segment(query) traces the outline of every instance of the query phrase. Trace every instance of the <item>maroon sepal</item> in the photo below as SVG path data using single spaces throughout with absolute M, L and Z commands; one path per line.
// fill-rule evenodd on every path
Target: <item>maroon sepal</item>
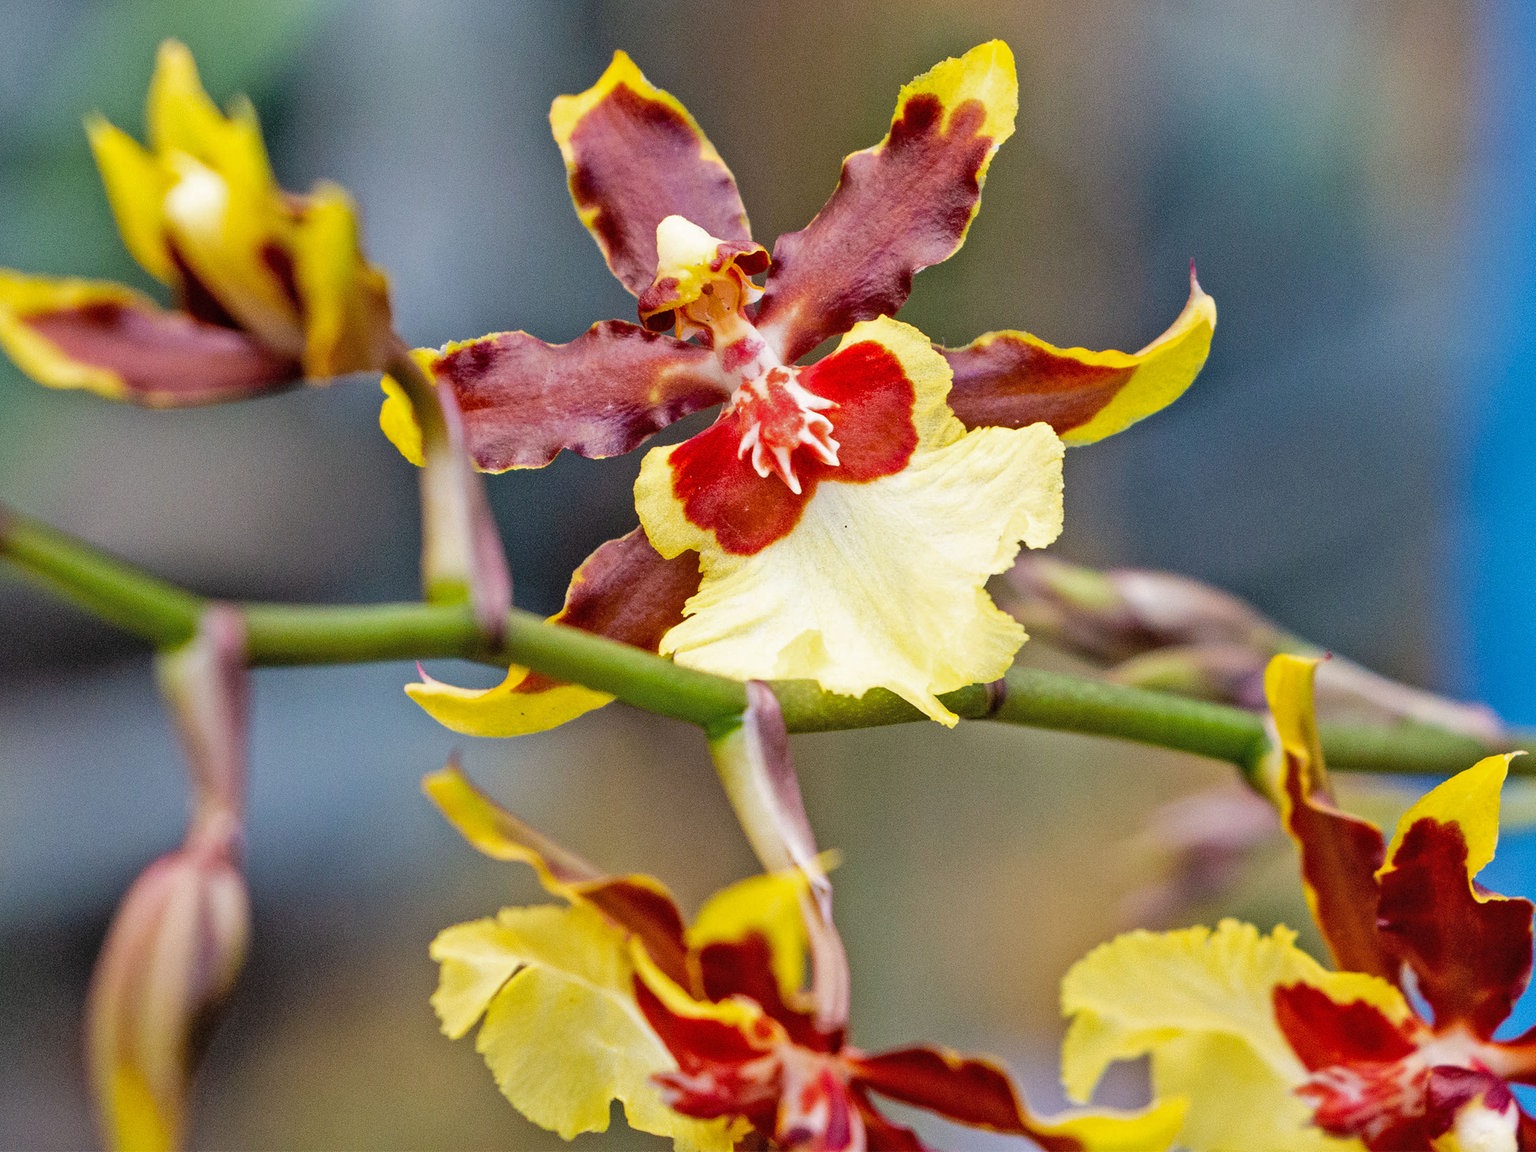
M 127 391 L 120 398 L 151 407 L 177 407 L 213 404 L 280 390 L 298 384 L 303 373 L 297 361 L 271 352 L 240 331 L 150 306 L 106 301 L 25 316 L 19 321 L 56 347 L 68 359 L 107 370 L 118 377 Z
M 653 548 L 641 527 L 603 544 L 584 561 L 573 576 L 563 608 L 552 620 L 653 652 L 657 650 L 663 635 L 682 620 L 683 605 L 697 591 L 700 581 L 697 554 L 689 552 L 667 561 Z M 540 692 L 560 682 L 533 671 L 516 687 L 519 692 Z
M 479 467 L 490 472 L 546 466 L 563 448 L 593 459 L 628 453 L 655 432 L 696 411 L 722 402 L 732 390 L 729 380 L 720 372 L 712 352 L 619 320 L 594 324 L 587 332 L 567 344 L 551 345 L 520 331 L 496 334 L 454 346 L 431 362 L 432 375 L 452 388 L 463 415 L 468 449 Z
M 774 246 L 770 276 L 755 322 L 786 362 L 794 361 L 826 339 L 844 333 L 858 321 L 896 313 L 909 296 L 915 272 L 949 258 L 960 243 L 981 195 L 978 177 L 993 145 L 992 137 L 982 134 L 987 111 L 979 100 L 969 100 L 947 111 L 937 96 L 922 93 L 907 100 L 883 147 L 854 153 L 845 159 L 839 184 L 825 206 L 803 231 L 781 235 Z
M 734 179 L 687 116 L 667 98 L 636 91 L 627 83 L 619 82 L 578 119 L 562 149 L 567 154 L 569 186 L 573 200 L 597 238 L 613 273 L 637 297 L 649 287 L 657 269 L 656 228 L 666 216 L 682 215 L 713 236 L 732 241 L 751 242 L 747 218 Z
M 873 1055 L 849 1058 L 860 1084 L 881 1095 L 931 1111 L 967 1126 L 1026 1136 L 1048 1152 L 1082 1152 L 1082 1143 L 1075 1138 L 1042 1132 L 1033 1124 L 1008 1074 L 990 1062 L 927 1046 L 916 1046 Z
M 1375 876 L 1385 857 L 1385 841 L 1377 826 L 1335 807 L 1323 784 L 1314 778 L 1321 766 L 1309 766 L 1288 755 L 1282 783 L 1290 803 L 1285 822 L 1300 851 L 1302 877 L 1314 904 L 1315 918 L 1340 969 L 1376 974 L 1396 984 L 1398 967 L 1377 930 L 1377 907 L 1380 893 Z
M 937 347 L 952 367 L 953 381 L 948 401 L 953 412 L 969 428 L 991 426 L 1021 428 L 1044 421 L 1060 434 L 1087 423 L 1116 396 L 1137 369 L 1089 364 L 1006 333 L 959 348 Z
M 1532 903 L 1524 899 L 1486 894 L 1467 879 L 1467 841 L 1458 825 L 1427 818 L 1418 820 L 1406 832 L 1393 856 L 1392 867 L 1381 877 L 1380 929 L 1417 976 L 1418 988 L 1433 1011 L 1437 1031 L 1453 1023 L 1465 1023 L 1479 1038 L 1488 1039 L 1508 1015 L 1529 981 L 1532 968 Z

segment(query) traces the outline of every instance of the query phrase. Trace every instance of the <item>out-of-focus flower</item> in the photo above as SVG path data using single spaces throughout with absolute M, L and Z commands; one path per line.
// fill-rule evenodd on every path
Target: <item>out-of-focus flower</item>
M 1005 605 L 1035 637 L 1104 667 L 1115 682 L 1221 701 L 1256 710 L 1264 709 L 1264 671 L 1271 658 L 1281 652 L 1306 656 L 1322 655 L 1322 648 L 1287 632 L 1240 598 L 1198 581 L 1173 573 L 1133 569 L 1094 570 L 1047 555 L 1021 556 L 1007 576 Z M 1440 727 L 1495 745 L 1510 738 L 1506 728 L 1488 707 L 1451 700 L 1388 679 L 1336 655 L 1318 669 L 1316 689 L 1318 712 L 1329 720 L 1380 724 L 1406 720 Z
M 249 935 L 249 901 L 242 871 L 247 697 L 243 625 L 235 611 L 217 605 L 209 610 L 194 641 L 160 659 L 161 683 L 186 751 L 192 782 L 192 818 L 183 846 L 156 861 L 137 878 L 114 916 L 93 975 L 86 1017 L 87 1064 L 103 1131 L 111 1148 L 142 1150 L 179 1147 L 184 1136 L 188 1085 L 219 1006 L 232 988 L 244 958 Z
M 818 905 L 811 876 L 797 868 L 734 884 L 710 899 L 690 926 L 663 885 L 649 876 L 605 876 L 494 805 L 452 768 L 428 777 L 425 790 L 472 845 L 495 858 L 527 862 L 563 905 L 504 909 L 495 917 L 450 927 L 431 946 L 442 973 L 433 1002 L 448 1036 L 461 1037 L 483 1019 L 476 1042 L 505 1096 L 531 1120 L 566 1137 L 607 1127 L 611 1100 L 619 1100 L 632 1127 L 669 1136 L 682 1148 L 712 1149 L 768 1145 L 789 1149 L 921 1149 L 918 1137 L 877 1110 L 874 1093 L 928 1110 L 962 1124 L 1031 1137 L 1047 1149 L 1152 1149 L 1166 1147 L 1181 1118 L 1176 1102 L 1136 1116 L 1089 1112 L 1046 1121 L 1030 1115 L 1006 1072 L 991 1062 L 924 1045 L 868 1055 L 846 1041 L 846 971 L 840 941 Z M 801 987 L 809 957 L 812 988 Z
M 146 272 L 171 288 L 176 307 L 168 311 L 132 288 L 110 282 L 35 277 L 0 269 L 0 344 L 26 373 L 52 388 L 85 388 L 110 398 L 163 408 L 218 403 L 356 371 L 393 369 L 406 380 L 421 418 L 416 447 L 423 472 L 423 581 L 430 600 L 471 600 L 484 636 L 493 643 L 504 628 L 511 595 L 505 556 L 480 483 L 465 455 L 462 420 L 453 393 L 414 371 L 408 351 L 392 330 L 386 278 L 362 256 L 354 205 L 342 187 L 323 182 L 306 196 L 285 192 L 275 182 L 253 107 L 241 98 L 225 116 L 204 91 L 189 50 L 175 40 L 162 43 L 147 100 L 148 148 L 97 116 L 87 124 L 90 140 L 124 244 Z
M 1070 971 L 1063 985 L 1063 1009 L 1073 1018 L 1063 1052 L 1064 1081 L 1072 1098 L 1085 1100 L 1108 1063 L 1150 1053 L 1156 1092 L 1190 1101 L 1181 1141 L 1195 1149 L 1305 1150 L 1344 1149 L 1504 1152 L 1536 1147 L 1536 1124 L 1518 1108 L 1509 1085 L 1536 1082 L 1536 1035 L 1493 1039 L 1530 979 L 1532 960 L 1532 904 L 1485 891 L 1474 879 L 1495 853 L 1500 792 L 1511 756 L 1491 756 L 1433 789 L 1403 815 L 1389 844 L 1376 826 L 1340 810 L 1332 799 L 1318 744 L 1312 702 L 1314 662 L 1281 655 L 1271 665 L 1266 683 L 1278 733 L 1275 791 L 1285 825 L 1299 846 L 1303 887 L 1339 970 L 1329 971 L 1295 946 L 1295 934 L 1282 926 L 1267 936 L 1237 921 L 1161 934 L 1133 932 L 1099 948 Z
M 91 143 L 124 244 L 147 273 L 171 289 L 177 307 L 168 311 L 129 287 L 110 282 L 45 278 L 0 271 L 0 343 L 23 370 L 49 387 L 88 389 L 111 398 L 155 406 L 200 405 L 255 395 L 297 382 L 387 366 L 391 330 L 386 280 L 361 254 L 354 206 L 343 188 L 324 182 L 307 195 L 288 194 L 275 183 L 253 108 L 240 99 L 225 116 L 203 90 L 191 55 L 182 43 L 163 43 L 147 101 L 148 148 L 99 117 L 87 124 Z
M 560 619 L 674 656 L 679 663 L 738 678 L 809 678 L 846 695 L 883 686 L 943 723 L 956 722 L 938 695 L 1002 675 L 1026 636 L 985 594 L 985 578 L 1006 568 L 1022 543 L 1040 548 L 1059 533 L 1061 442 L 1088 443 L 1118 431 L 1177 398 L 1204 363 L 1215 321 L 1214 303 L 1192 282 L 1189 304 L 1167 333 L 1137 354 L 1058 349 L 1022 332 L 992 332 L 961 349 L 942 349 L 891 317 L 907 299 L 915 272 L 950 257 L 965 239 L 993 153 L 1013 131 L 1018 89 L 1009 48 L 995 41 L 940 64 L 902 89 L 886 139 L 846 158 L 837 191 L 807 229 L 780 237 L 772 254 L 753 241 L 732 174 L 680 102 L 651 84 L 622 52 L 591 90 L 556 100 L 550 116 L 577 209 L 616 275 L 637 297 L 641 325 L 605 321 L 567 345 L 549 345 L 523 332 L 500 333 L 416 355 L 460 399 L 470 451 L 485 470 L 545 466 L 562 448 L 597 458 L 626 452 L 683 415 L 723 402 L 719 420 L 686 443 L 648 454 L 635 493 L 643 533 L 603 546 L 577 575 Z M 508 734 L 556 725 L 605 699 L 514 670 L 500 688 L 472 694 L 427 680 L 411 695 L 448 726 L 475 734 Z M 415 448 L 409 406 L 389 384 L 381 423 L 408 456 Z M 796 362 L 829 338 L 843 338 L 833 353 L 807 366 Z M 606 598 L 649 596 L 649 604 L 613 608 Z

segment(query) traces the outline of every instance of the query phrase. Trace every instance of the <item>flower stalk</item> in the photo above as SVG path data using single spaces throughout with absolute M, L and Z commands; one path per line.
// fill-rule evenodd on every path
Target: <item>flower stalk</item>
M 512 608 L 499 642 L 488 639 L 469 604 L 393 603 L 330 606 L 244 603 L 235 605 L 246 625 L 248 662 L 253 666 L 344 664 L 406 659 L 461 658 L 498 666 L 514 663 L 613 695 L 635 707 L 709 728 L 736 717 L 748 706 L 744 684 L 677 665 L 651 653 Z M 941 696 L 946 707 L 963 717 L 1129 740 L 1223 760 L 1252 775 L 1268 745 L 1262 718 L 1238 708 L 1038 669 L 1015 667 L 995 685 L 973 685 Z M 31 583 L 160 648 L 179 646 L 195 634 L 206 600 L 27 516 L 0 508 L 0 557 Z M 1322 726 L 1326 754 L 1335 769 L 1449 775 L 1501 747 L 1425 724 Z M 827 693 L 808 681 L 776 681 L 772 685 L 790 732 L 834 731 L 918 721 L 923 714 L 906 702 L 878 688 L 858 698 Z M 1512 774 L 1536 775 L 1536 761 L 1514 760 Z

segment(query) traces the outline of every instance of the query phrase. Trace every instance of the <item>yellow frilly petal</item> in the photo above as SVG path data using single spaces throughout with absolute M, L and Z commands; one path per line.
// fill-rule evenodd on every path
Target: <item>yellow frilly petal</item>
M 1115 434 L 1176 401 L 1192 384 L 1208 357 L 1217 318 L 1215 301 L 1201 289 L 1192 272 L 1190 297 L 1181 313 L 1162 335 L 1136 353 L 1075 351 L 1071 354 L 1084 364 L 1131 370 L 1130 378 L 1114 397 L 1087 422 L 1062 432 L 1062 439 L 1069 445 L 1088 444 Z
M 734 1145 L 727 1122 L 689 1120 L 665 1106 L 651 1076 L 677 1067 L 669 1052 L 644 1019 L 632 991 L 635 971 L 626 934 L 589 906 L 506 908 L 496 918 L 448 928 L 432 943 L 432 957 L 442 965 L 440 986 L 432 1001 L 449 1035 L 463 1035 L 483 1012 L 484 1020 L 475 1043 L 507 1099 L 533 1122 L 569 1140 L 583 1132 L 607 1130 L 612 1100 L 622 1102 L 626 1119 L 632 1128 L 674 1138 L 680 1148 L 726 1151 Z
M 1386 862 L 1377 875 L 1388 872 L 1405 835 L 1415 822 L 1426 819 L 1458 826 L 1466 840 L 1468 880 L 1472 879 L 1493 859 L 1498 841 L 1501 791 L 1512 759 L 1521 753 L 1509 753 L 1490 756 L 1443 782 L 1419 799 L 1400 819 L 1386 855 Z
M 1071 1099 L 1086 1100 L 1109 1063 L 1151 1054 L 1156 1094 L 1185 1097 L 1191 1103 L 1181 1139 L 1194 1149 L 1250 1149 L 1254 1152 L 1359 1147 L 1330 1139 L 1309 1126 L 1310 1110 L 1292 1091 L 1307 1075 L 1274 1020 L 1272 992 L 1278 984 L 1307 983 L 1338 1001 L 1365 1000 L 1397 1022 L 1406 1019 L 1410 1010 L 1399 992 L 1384 981 L 1361 973 L 1330 973 L 1294 945 L 1295 934 L 1282 926 L 1263 937 L 1253 926 L 1226 919 L 1214 931 L 1201 927 L 1159 934 L 1141 931 L 1124 935 L 1092 952 L 1069 971 L 1062 986 L 1062 1009 L 1072 1020 L 1063 1048 L 1063 1082 Z
M 886 317 L 854 326 L 839 348 L 871 339 L 896 352 L 917 391 L 918 448 L 902 472 L 861 484 L 822 481 L 791 533 L 751 556 L 726 553 L 707 532 L 690 524 L 672 490 L 667 448 L 648 453 L 635 487 L 637 509 L 650 541 L 664 557 L 695 547 L 700 552 L 701 587 L 685 608 L 685 620 L 666 634 L 660 649 L 681 664 L 740 679 L 814 679 L 829 691 L 858 696 L 877 686 L 888 689 L 944 724 L 957 721 L 937 695 L 1003 675 L 1026 636 L 1022 627 L 993 604 L 984 587 L 987 577 L 1008 568 L 1022 543 L 1041 548 L 1060 532 L 1062 443 L 1044 423 L 1021 429 L 987 428 L 966 432 L 944 404 L 950 380 L 948 365 L 917 330 Z
M 119 232 L 128 251 L 149 274 L 163 283 L 172 282 L 174 271 L 165 233 L 164 198 L 175 178 L 168 167 L 131 137 L 99 116 L 87 119 L 88 138 Z
M 497 686 L 483 690 L 456 687 L 423 675 L 423 682 L 406 685 L 406 693 L 436 721 L 453 731 L 480 737 L 510 737 L 548 730 L 610 703 L 614 697 L 576 684 L 555 683 L 536 691 L 518 691 L 531 674 L 526 668 L 512 666 L 506 679 Z

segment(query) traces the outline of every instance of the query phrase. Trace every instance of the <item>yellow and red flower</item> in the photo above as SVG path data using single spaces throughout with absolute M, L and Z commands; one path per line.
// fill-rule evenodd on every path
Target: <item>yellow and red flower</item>
M 416 356 L 460 401 L 469 451 L 485 471 L 545 466 L 563 449 L 598 458 L 625 452 L 688 413 L 721 403 L 720 419 L 699 436 L 646 456 L 635 493 L 643 534 L 604 546 L 575 578 L 562 620 L 614 616 L 594 602 L 638 584 L 661 590 L 640 628 L 606 633 L 671 655 L 680 663 L 735 678 L 809 678 L 846 695 L 885 687 L 942 723 L 956 722 L 938 695 L 1002 675 L 1026 636 L 982 588 L 1024 545 L 1048 545 L 1061 528 L 1061 443 L 1086 443 L 1114 433 L 1176 399 L 1203 365 L 1216 318 L 1213 302 L 1192 282 L 1189 306 L 1162 337 L 1137 354 L 1056 348 L 1021 332 L 993 332 L 960 349 L 942 349 L 891 316 L 907 299 L 915 273 L 954 254 L 966 236 L 992 156 L 1013 130 L 1018 87 L 1009 48 L 995 41 L 940 64 L 902 89 L 886 139 L 846 159 L 837 190 L 809 227 L 780 237 L 772 253 L 753 241 L 733 176 L 691 116 L 620 53 L 592 89 L 556 100 L 550 116 L 577 209 L 615 274 L 638 299 L 639 324 L 607 320 L 566 345 L 549 345 L 524 332 L 498 333 Z M 606 698 L 552 687 L 516 668 L 501 687 L 477 694 L 426 681 L 411 694 L 445 724 L 475 734 L 510 734 L 558 724 Z M 389 381 L 381 423 L 406 455 L 415 453 L 411 409 Z M 798 362 L 824 341 L 841 336 L 837 349 L 815 363 Z
M 26 373 L 51 387 L 88 389 L 110 398 L 161 407 L 214 403 L 273 391 L 299 381 L 385 367 L 391 330 L 386 280 L 360 253 L 355 207 L 343 188 L 324 182 L 307 195 L 287 194 L 275 182 L 253 108 L 242 100 L 224 115 L 203 90 L 190 52 L 177 41 L 163 43 L 147 99 L 148 149 L 99 117 L 88 122 L 90 141 L 123 242 L 145 271 L 172 290 L 177 307 L 168 311 L 135 290 L 113 282 L 44 278 L 0 270 L 0 344 Z
M 1536 1083 L 1536 1034 L 1496 1040 L 1532 970 L 1532 904 L 1487 892 L 1474 879 L 1495 854 L 1501 789 L 1510 756 L 1492 756 L 1436 787 L 1403 815 L 1389 844 L 1377 827 L 1338 808 L 1331 797 L 1312 714 L 1313 661 L 1280 655 L 1270 665 L 1266 684 L 1279 736 L 1276 791 L 1285 825 L 1298 845 L 1307 897 L 1339 970 L 1329 971 L 1295 946 L 1295 934 L 1282 926 L 1267 936 L 1237 921 L 1163 934 L 1132 932 L 1094 951 L 1069 973 L 1063 985 L 1063 1008 L 1073 1018 L 1064 1049 L 1064 1078 L 1071 1096 L 1085 1100 L 1108 1063 L 1150 1053 L 1156 1092 L 1190 1100 L 1182 1141 L 1195 1149 L 1306 1150 L 1343 1149 L 1505 1152 L 1536 1147 L 1536 1124 L 1518 1105 L 1509 1086 Z
M 800 868 L 770 873 L 732 885 L 710 899 L 690 926 L 663 884 L 647 875 L 607 876 L 500 809 L 452 767 L 426 778 L 426 792 L 472 845 L 493 858 L 526 862 L 564 906 L 506 908 L 498 916 L 447 928 L 431 945 L 442 974 L 433 1002 L 448 1036 L 461 1037 L 483 1019 L 476 1043 L 506 1097 L 531 1120 L 566 1137 L 607 1128 L 611 1101 L 620 1100 L 631 1127 L 672 1137 L 679 1147 L 720 1150 L 746 1145 L 808 1150 L 923 1149 L 917 1134 L 883 1116 L 873 1097 L 897 1100 L 972 1127 L 1024 1136 L 1050 1150 L 1165 1148 L 1181 1118 L 1177 1103 L 1134 1115 L 1095 1112 L 1042 1120 L 1029 1112 L 1007 1072 L 992 1062 L 925 1045 L 870 1055 L 846 1042 L 846 961 L 813 877 Z M 809 960 L 811 987 L 801 987 Z

